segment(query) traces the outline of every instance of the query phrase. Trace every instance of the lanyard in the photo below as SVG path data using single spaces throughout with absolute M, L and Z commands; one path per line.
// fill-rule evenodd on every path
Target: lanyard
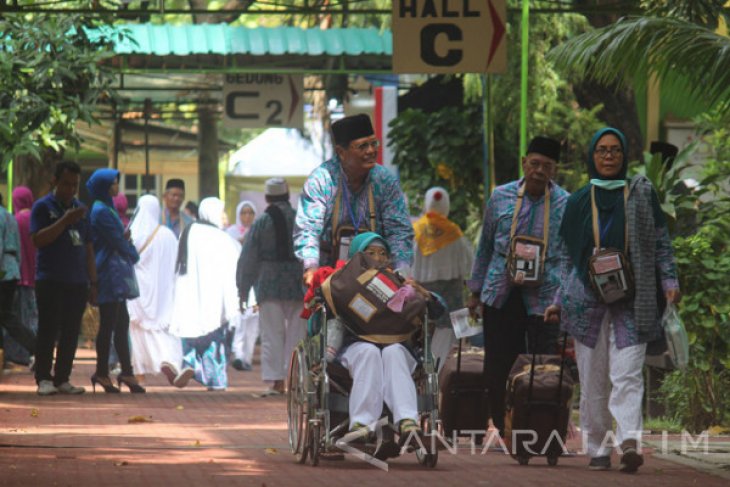
M 610 228 L 614 218 L 615 214 L 616 213 L 612 213 L 605 225 L 601 224 L 600 223 L 600 215 L 599 218 L 599 224 L 601 228 L 600 235 L 600 241 L 602 242 L 604 241 L 608 231 Z
M 611 224 L 613 219 L 613 214 L 602 231 L 599 235 L 599 223 L 598 210 L 595 201 L 595 186 L 591 184 L 592 221 L 595 249 L 601 249 L 601 242 Z M 624 253 L 628 253 L 628 222 L 625 217 Z M 624 186 L 624 214 L 626 213 L 628 194 L 628 186 Z
M 550 194 L 549 185 L 546 185 L 545 189 L 544 204 L 543 235 L 542 262 L 544 262 L 547 250 L 549 238 L 550 200 Z M 518 217 L 521 209 L 525 190 L 525 182 L 519 187 L 510 233 L 510 240 L 512 240 L 515 236 L 518 221 Z
M 354 200 L 355 210 L 353 210 L 352 206 L 352 202 L 350 198 L 350 192 L 347 183 L 343 182 L 342 186 L 343 190 L 343 197 L 347 212 L 355 229 L 357 229 L 359 232 L 361 220 L 362 222 L 363 213 L 359 211 L 359 207 L 357 199 Z M 357 213 L 357 220 L 355 217 L 355 213 Z
M 331 219 L 332 227 L 332 241 L 333 243 L 338 241 L 338 229 L 340 226 L 340 209 L 343 197 L 343 193 L 349 189 L 345 189 L 347 184 L 344 180 L 344 176 L 341 176 L 335 201 Z M 369 231 L 376 232 L 376 217 L 374 197 L 372 184 L 367 183 L 369 218 Z M 356 234 L 360 232 L 359 224 L 354 230 Z M 348 206 L 349 209 L 349 202 L 346 202 Z M 350 212 L 352 211 L 350 207 Z

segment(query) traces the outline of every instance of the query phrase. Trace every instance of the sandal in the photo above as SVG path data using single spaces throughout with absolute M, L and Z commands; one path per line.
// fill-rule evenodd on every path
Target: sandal
M 416 421 L 412 419 L 404 419 L 399 422 L 399 447 L 407 446 L 415 450 L 422 448 L 426 448 L 426 444 L 422 430 Z
M 361 423 L 355 422 L 352 426 L 348 433 L 343 436 L 342 439 L 343 442 L 349 444 L 358 444 L 363 445 L 368 443 L 370 439 L 371 435 L 369 428 L 365 425 Z

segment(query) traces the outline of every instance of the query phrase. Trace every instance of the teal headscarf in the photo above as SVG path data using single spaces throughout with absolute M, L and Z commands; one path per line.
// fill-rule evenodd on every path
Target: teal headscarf
M 565 243 L 572 262 L 584 282 L 588 283 L 588 261 L 593 252 L 594 244 L 592 221 L 591 187 L 595 185 L 596 205 L 598 209 L 600 241 L 601 247 L 609 247 L 624 250 L 625 213 L 624 209 L 623 184 L 604 185 L 598 181 L 625 181 L 628 167 L 627 154 L 628 148 L 624 133 L 610 126 L 597 131 L 591 140 L 587 160 L 587 168 L 589 175 L 593 181 L 576 192 L 568 199 L 560 230 L 560 234 Z M 617 175 L 611 178 L 605 178 L 598 173 L 593 160 L 595 148 L 601 138 L 608 134 L 614 135 L 619 139 L 624 156 L 622 168 Z M 611 186 L 615 189 L 604 189 Z
M 391 250 L 386 240 L 378 234 L 373 232 L 365 232 L 359 234 L 353 238 L 349 250 L 348 258 L 352 258 L 355 253 L 364 251 L 365 249 L 375 241 L 381 242 L 390 255 Z

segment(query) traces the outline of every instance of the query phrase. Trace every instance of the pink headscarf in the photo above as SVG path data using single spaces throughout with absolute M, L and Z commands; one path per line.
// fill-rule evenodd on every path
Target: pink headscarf
M 125 229 L 129 223 L 129 219 L 126 214 L 128 207 L 128 201 L 126 197 L 123 193 L 119 193 L 113 197 L 113 202 L 119 216 L 122 222 Z
M 20 259 L 21 263 L 20 268 L 21 277 L 19 283 L 20 286 L 34 287 L 35 279 L 36 249 L 32 242 L 30 234 L 30 227 L 31 209 L 34 201 L 32 192 L 27 186 L 18 186 L 13 190 L 12 195 L 14 213 L 18 227 L 20 239 L 21 252 Z

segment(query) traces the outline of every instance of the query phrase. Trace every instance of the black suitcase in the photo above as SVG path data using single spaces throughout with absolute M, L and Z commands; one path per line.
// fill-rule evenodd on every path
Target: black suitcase
M 518 356 L 510 372 L 507 385 L 505 417 L 505 443 L 511 454 L 522 465 L 526 465 L 532 456 L 546 456 L 548 464 L 552 466 L 557 464 L 559 456 L 563 454 L 572 404 L 572 400 L 574 385 L 572 376 L 565 366 L 565 344 L 567 340 L 563 339 L 563 353 L 559 355 L 522 354 Z
M 488 415 L 487 391 L 483 374 L 484 364 L 484 351 L 462 351 L 462 343 L 460 339 L 457 351 L 449 354 L 439 375 L 440 392 L 439 399 L 439 412 L 446 439 L 453 439 L 455 430 L 457 436 L 471 436 L 471 433 L 460 433 L 467 430 L 476 430 L 486 432 Z M 475 434 L 475 442 L 481 445 L 485 434 Z

